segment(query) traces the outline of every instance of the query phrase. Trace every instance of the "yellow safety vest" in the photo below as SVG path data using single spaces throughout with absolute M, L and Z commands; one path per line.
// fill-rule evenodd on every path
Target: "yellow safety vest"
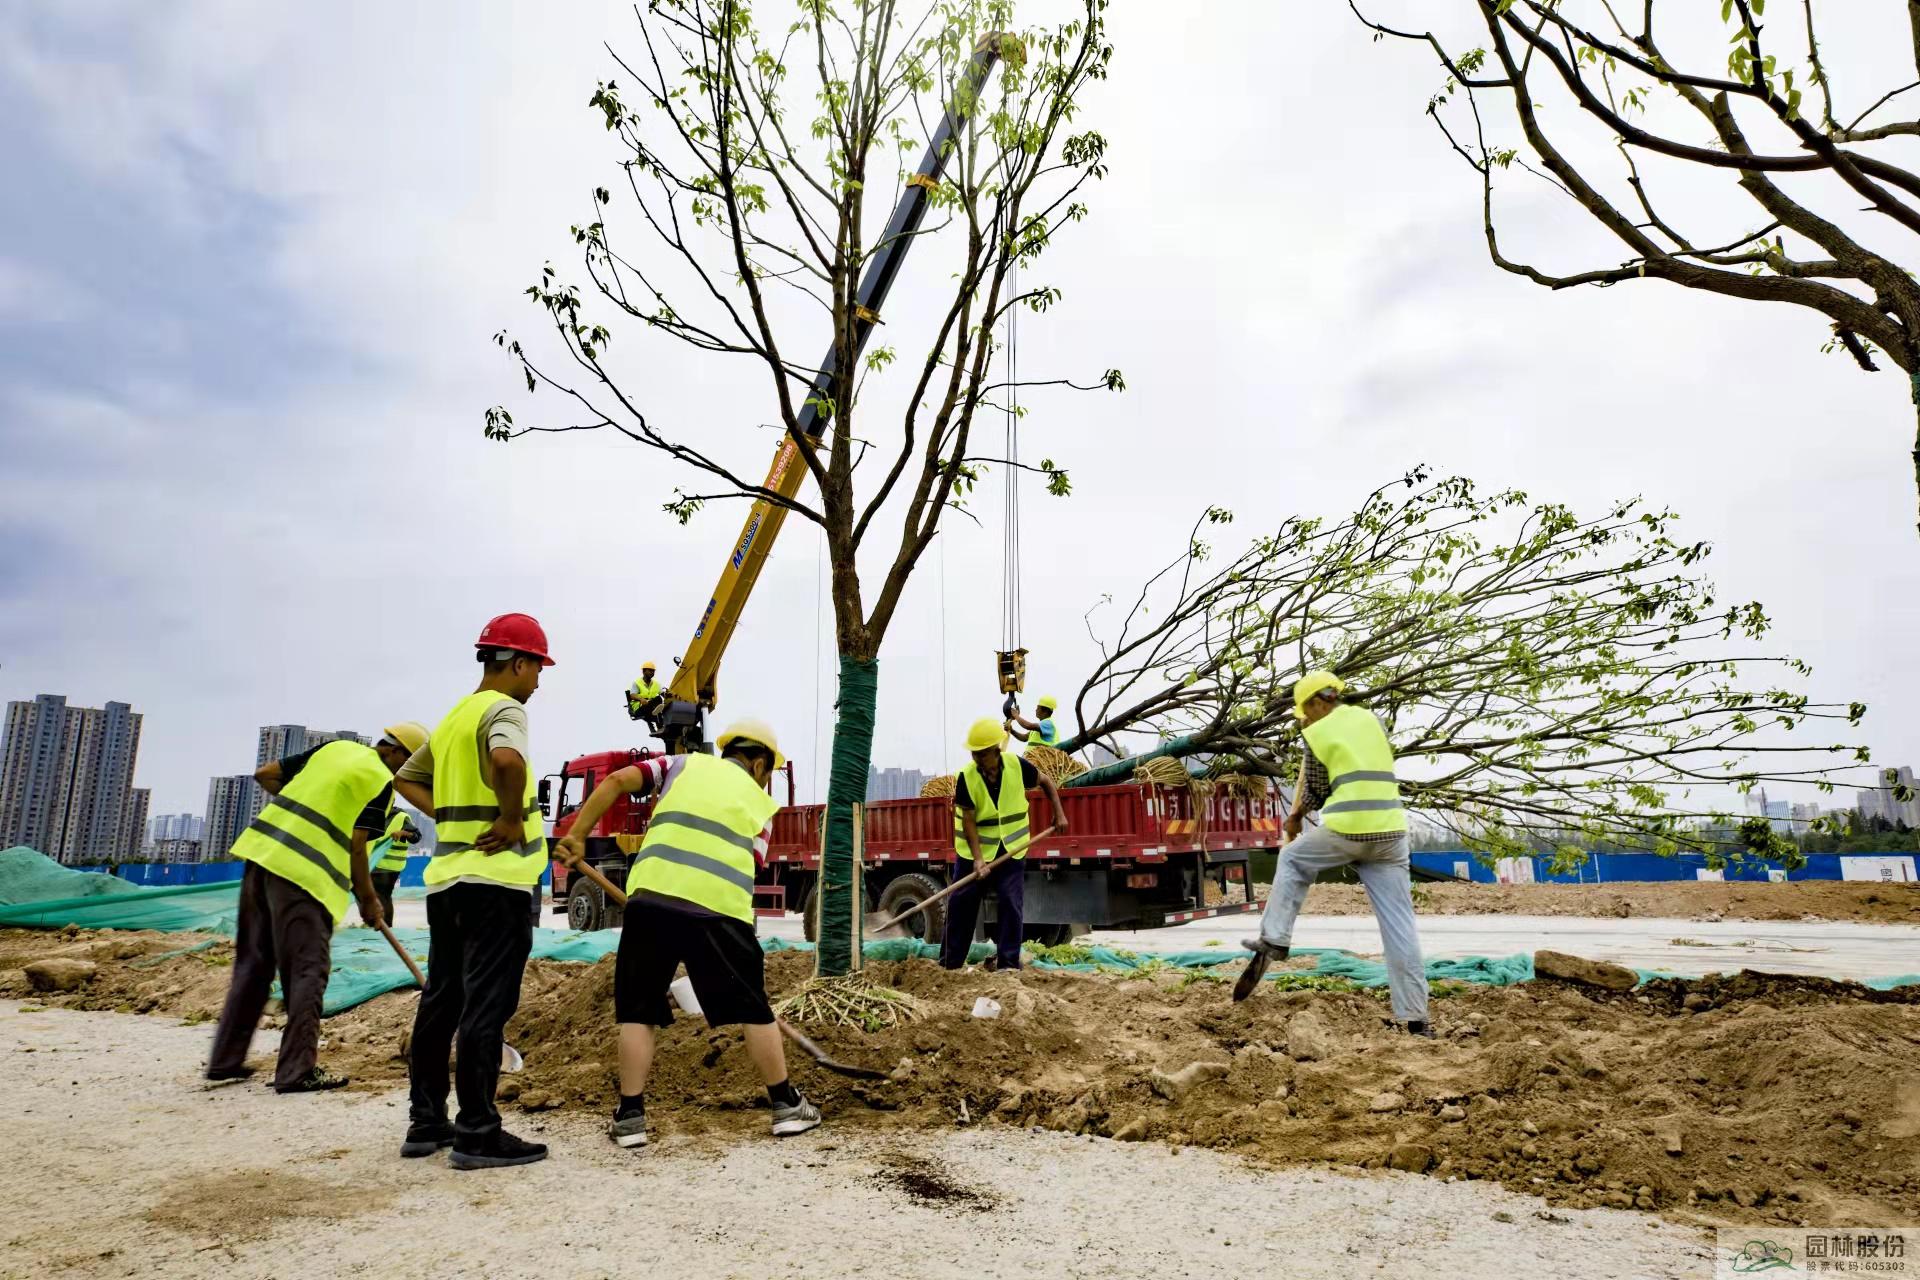
M 1027 795 L 1022 776 L 1022 761 L 1012 752 L 1003 750 L 998 795 L 989 795 L 985 781 L 976 765 L 970 763 L 960 771 L 958 786 L 965 787 L 973 801 L 976 828 L 982 850 L 990 859 L 1001 846 L 1011 857 L 1024 858 L 1030 841 Z M 956 802 L 953 815 L 954 847 L 959 857 L 972 861 L 972 850 L 966 838 L 961 806 Z
M 345 740 L 324 744 L 276 796 L 270 796 L 260 815 L 234 843 L 231 855 L 257 864 L 308 892 L 339 922 L 345 917 L 351 897 L 351 834 L 362 811 L 391 783 L 392 775 L 373 748 Z
M 644 702 L 660 696 L 663 691 L 662 686 L 656 681 L 646 683 L 636 678 L 629 696 L 637 702 Z
M 469 875 L 520 888 L 538 884 L 547 862 L 543 820 L 537 802 L 537 787 L 530 761 L 527 770 L 524 823 L 521 843 L 489 853 L 474 848 L 474 843 L 500 817 L 497 799 L 481 772 L 477 734 L 485 711 L 509 696 L 496 690 L 480 690 L 462 699 L 437 726 L 429 739 L 434 766 L 433 791 L 436 827 L 436 845 L 422 877 L 428 887 Z
M 657 802 L 625 888 L 630 896 L 643 891 L 679 899 L 749 923 L 753 921 L 753 894 L 756 867 L 753 850 L 756 840 L 780 805 L 744 769 L 730 761 L 702 754 L 687 756 L 676 778 Z
M 373 870 L 403 872 L 407 857 L 406 846 L 397 842 L 396 838 L 406 824 L 406 815 L 396 808 L 391 814 L 383 835 L 368 851 L 369 863 Z
M 1394 771 L 1394 754 L 1383 728 L 1372 713 L 1356 705 L 1340 705 L 1304 730 L 1306 740 L 1327 772 L 1332 790 L 1320 810 L 1327 827 L 1339 834 L 1361 834 L 1407 830 L 1408 824 Z

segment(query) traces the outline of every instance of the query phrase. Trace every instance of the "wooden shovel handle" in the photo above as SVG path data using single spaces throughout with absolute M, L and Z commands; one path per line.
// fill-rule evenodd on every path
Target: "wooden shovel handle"
M 384 921 L 376 927 L 406 966 L 418 986 L 424 990 L 426 986 L 426 978 L 410 954 Z
M 945 899 L 972 881 L 984 878 L 993 868 L 1010 859 L 1000 858 L 983 862 L 966 875 L 959 878 L 914 906 L 890 919 L 872 927 L 872 933 L 882 932 L 921 912 L 928 907 Z M 1030 838 L 1030 844 L 1036 843 L 1052 834 L 1054 828 L 1050 826 Z

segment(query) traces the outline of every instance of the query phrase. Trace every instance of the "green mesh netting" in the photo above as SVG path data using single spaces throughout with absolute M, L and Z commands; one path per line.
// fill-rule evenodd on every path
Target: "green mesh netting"
M 877 692 L 877 662 L 841 656 L 826 817 L 826 831 L 819 876 L 816 974 L 826 977 L 842 975 L 857 967 L 862 945 L 863 904 L 857 902 L 858 866 L 854 853 L 853 806 L 864 802 L 871 754 Z
M 152 888 L 136 886 L 110 875 L 67 869 L 29 847 L 18 846 L 0 852 L 0 927 L 62 927 L 70 923 L 82 928 L 143 929 L 166 931 L 206 931 L 232 933 L 237 923 L 238 882 Z

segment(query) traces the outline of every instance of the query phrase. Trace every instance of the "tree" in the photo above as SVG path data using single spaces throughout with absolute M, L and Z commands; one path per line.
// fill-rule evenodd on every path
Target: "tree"
M 854 901 L 852 805 L 864 799 L 881 644 L 921 555 L 988 468 L 1024 466 L 983 444 L 984 423 L 1013 417 L 1022 387 L 1121 388 L 1117 370 L 1087 384 L 1015 377 L 998 330 L 1017 308 L 1045 314 L 1061 294 L 1031 273 L 1059 232 L 1086 215 L 1082 189 L 1105 173 L 1105 139 L 1075 123 L 1081 92 L 1108 69 L 1103 0 L 1062 0 L 1071 19 L 1014 33 L 1012 0 L 925 0 L 910 14 L 898 0 L 798 0 L 791 24 L 766 36 L 747 0 L 654 0 L 638 14 L 643 57 L 616 60 L 622 77 L 598 85 L 589 105 L 618 145 L 624 223 L 608 188 L 593 190 L 594 219 L 571 230 L 583 254 L 586 289 L 546 267 L 527 293 L 543 311 L 568 362 L 552 369 L 504 331 L 496 339 L 517 362 L 528 392 L 558 392 L 567 419 L 519 426 L 504 405 L 487 411 L 487 435 L 506 440 L 532 432 L 611 431 L 681 464 L 702 483 L 677 492 L 665 509 L 685 524 L 708 502 L 742 497 L 757 503 L 740 547 L 769 542 L 788 514 L 817 524 L 826 538 L 840 676 L 821 884 L 819 973 L 832 977 L 858 967 L 860 904 Z M 763 378 L 783 451 L 764 484 L 723 461 L 722 434 L 701 424 L 664 422 L 648 411 L 637 379 L 611 366 L 609 349 L 623 320 L 678 350 L 734 360 Z M 891 316 L 887 344 L 862 352 L 900 254 L 913 245 L 916 282 L 946 281 L 929 327 Z M 885 540 L 877 588 L 861 578 L 862 549 Z M 1056 495 L 1069 491 L 1068 474 L 1049 459 L 1033 467 Z M 863 411 L 884 385 L 899 416 Z M 803 466 L 811 498 L 780 476 Z M 875 218 L 904 189 L 901 220 Z
M 1825 351 L 1843 350 L 1870 373 L 1881 355 L 1909 376 L 1917 423 L 1911 464 L 1920 487 L 1920 286 L 1883 242 L 1920 231 L 1920 172 L 1887 157 L 1920 132 L 1920 120 L 1884 120 L 1885 110 L 1920 83 L 1875 83 L 1846 96 L 1826 57 L 1812 0 L 1802 0 L 1766 22 L 1767 0 L 1725 0 L 1712 4 L 1608 0 L 1448 0 L 1444 10 L 1484 27 L 1485 45 L 1458 49 L 1430 31 L 1405 30 L 1374 20 L 1348 0 L 1375 37 L 1416 41 L 1435 57 L 1447 77 L 1426 108 L 1450 146 L 1479 176 L 1486 247 L 1496 266 L 1553 290 L 1653 279 L 1728 297 L 1789 304 L 1819 313 L 1831 326 Z M 1507 256 L 1497 228 L 1495 182 L 1516 169 L 1549 183 L 1624 247 L 1624 257 L 1577 270 L 1547 270 Z M 1920 4 L 1908 3 L 1901 19 L 1892 5 L 1871 11 L 1886 46 L 1911 49 L 1910 67 L 1920 73 Z M 1519 132 L 1510 138 L 1481 106 L 1487 94 L 1499 94 Z M 1675 192 L 1692 198 L 1718 191 L 1723 207 L 1676 215 Z
M 1196 521 L 1185 548 L 1152 577 L 1114 625 L 1094 631 L 1103 601 L 1087 617 L 1102 658 L 1075 698 L 1082 734 L 1061 744 L 1071 752 L 1094 742 L 1123 753 L 1132 742 L 1178 756 L 1214 756 L 1213 772 L 1247 772 L 1291 782 L 1300 760 L 1291 684 L 1303 670 L 1332 669 L 1386 725 L 1401 761 L 1405 800 L 1480 850 L 1505 854 L 1551 844 L 1622 842 L 1663 852 L 1723 848 L 1710 826 L 1741 832 L 1738 842 L 1757 852 L 1783 853 L 1764 822 L 1746 828 L 1688 793 L 1736 793 L 1766 782 L 1811 782 L 1830 792 L 1837 772 L 1868 761 L 1866 749 L 1791 737 L 1820 721 L 1860 722 L 1864 704 L 1817 703 L 1777 681 L 1811 673 L 1803 661 L 1758 650 L 1770 624 L 1759 603 L 1720 604 L 1711 585 L 1692 574 L 1711 547 L 1674 539 L 1674 514 L 1628 500 L 1589 517 L 1513 490 L 1483 495 L 1465 478 L 1430 479 L 1424 469 L 1372 492 L 1352 515 L 1332 520 L 1293 516 L 1217 570 L 1202 532 L 1231 523 L 1231 513 L 1211 508 Z

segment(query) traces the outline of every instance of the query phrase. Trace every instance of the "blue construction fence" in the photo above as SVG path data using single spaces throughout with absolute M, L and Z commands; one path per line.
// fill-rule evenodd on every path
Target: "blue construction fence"
M 1520 871 L 1519 876 L 1504 875 L 1467 851 L 1413 852 L 1412 863 L 1424 869 L 1468 878 L 1479 884 L 1528 879 L 1525 870 L 1510 863 L 1530 863 L 1534 883 L 1592 883 L 1695 880 L 1709 867 L 1704 854 L 1680 854 L 1669 857 L 1652 854 L 1594 853 L 1571 871 L 1553 872 L 1550 856 L 1508 860 L 1499 870 Z M 1780 862 L 1749 858 L 1724 864 L 1719 873 L 1725 881 L 1814 880 L 1913 880 L 1920 858 L 1909 852 L 1879 854 L 1807 854 L 1804 866 L 1790 870 Z M 1854 875 L 1844 875 L 1843 865 L 1851 862 Z
M 74 870 L 112 874 L 131 884 L 146 886 L 183 886 L 237 881 L 241 878 L 245 864 L 237 859 L 196 863 L 136 863 L 113 866 L 101 864 L 76 866 Z M 399 883 L 400 887 L 423 887 L 422 874 L 430 856 L 422 854 L 409 857 Z M 542 884 L 551 884 L 551 866 L 543 871 Z

